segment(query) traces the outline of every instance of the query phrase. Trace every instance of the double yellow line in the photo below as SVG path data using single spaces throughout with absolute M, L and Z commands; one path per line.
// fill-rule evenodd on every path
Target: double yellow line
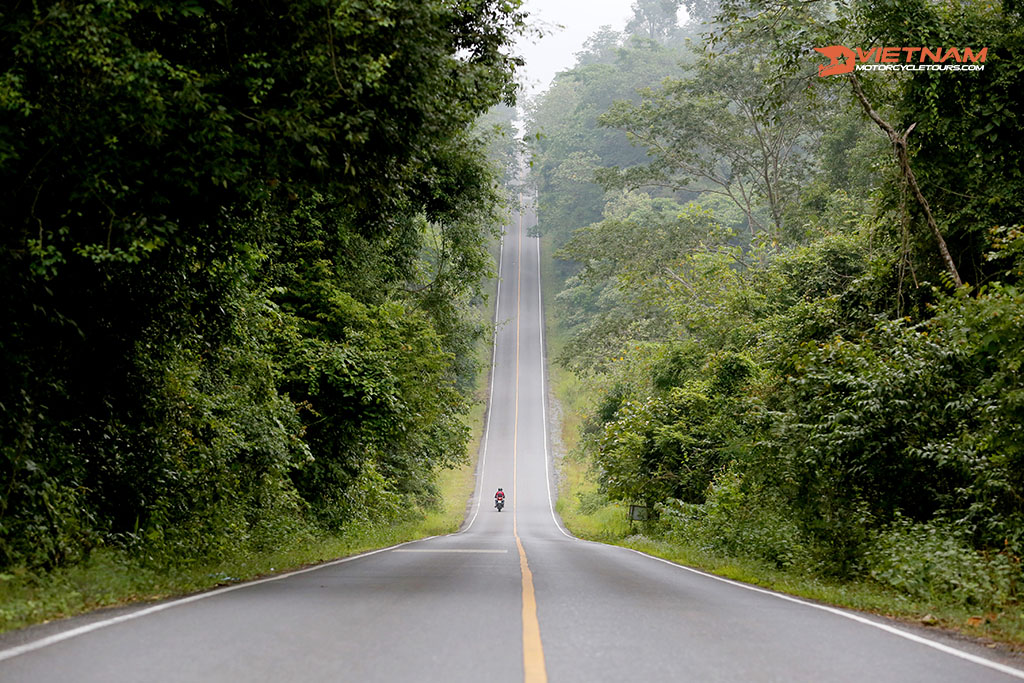
M 517 481 L 519 399 L 520 319 L 523 223 L 522 215 L 522 194 L 519 195 L 519 227 L 517 265 L 515 376 L 513 451 L 513 530 L 519 555 L 522 580 L 522 611 L 524 683 L 547 683 L 546 669 L 537 613 L 537 608 L 532 573 L 529 568 L 525 551 L 518 533 L 517 516 L 518 507 L 516 501 L 518 488 Z

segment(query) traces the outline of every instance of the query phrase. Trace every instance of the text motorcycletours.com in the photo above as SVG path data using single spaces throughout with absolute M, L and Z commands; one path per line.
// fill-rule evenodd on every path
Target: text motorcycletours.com
M 860 48 L 851 49 L 841 45 L 812 48 L 829 59 L 830 63 L 818 65 L 818 76 L 823 77 L 860 71 L 887 72 L 918 71 L 959 72 L 979 72 L 984 70 L 989 47 L 977 49 L 969 47 L 962 48 L 892 47 L 873 47 L 866 51 Z
M 947 65 L 935 64 L 858 64 L 855 71 L 983 71 L 986 65 L 980 64 L 951 64 Z

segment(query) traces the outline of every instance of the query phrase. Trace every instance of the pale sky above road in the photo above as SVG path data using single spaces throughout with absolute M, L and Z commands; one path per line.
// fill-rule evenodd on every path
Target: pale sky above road
M 621 31 L 632 14 L 631 7 L 633 0 L 525 0 L 524 8 L 530 15 L 528 21 L 533 26 L 542 28 L 545 35 L 538 39 L 535 35 L 521 38 L 517 46 L 518 53 L 526 59 L 524 84 L 527 96 L 532 96 L 546 89 L 557 72 L 570 68 L 575 62 L 575 54 L 581 50 L 585 41 L 603 25 L 610 25 L 613 30 Z

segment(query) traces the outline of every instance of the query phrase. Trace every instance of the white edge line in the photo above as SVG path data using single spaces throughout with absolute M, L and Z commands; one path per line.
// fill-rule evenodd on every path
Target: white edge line
M 538 297 L 541 319 L 540 331 L 542 360 L 542 373 L 541 371 L 545 459 L 549 504 L 549 508 L 556 526 L 562 534 L 574 540 L 609 547 L 619 548 L 691 573 L 744 589 L 823 611 L 867 625 L 897 636 L 990 669 L 1024 680 L 1024 671 L 969 653 L 898 628 L 869 619 L 859 614 L 828 606 L 806 601 L 795 597 L 718 576 L 630 548 L 577 538 L 567 531 L 559 522 L 555 513 L 551 489 L 551 479 L 550 460 L 548 449 L 546 405 L 547 395 L 544 386 L 544 319 L 543 314 L 540 261 L 540 238 L 537 242 L 538 276 Z
M 101 621 L 95 622 L 55 634 L 21 645 L 0 652 L 0 662 L 94 631 L 193 602 L 213 597 L 237 590 L 271 582 L 323 569 L 399 548 L 405 545 L 437 538 L 437 535 L 421 539 L 417 539 L 387 547 L 272 576 L 245 582 L 195 594 Z
M 468 554 L 507 554 L 509 549 L 475 549 L 469 548 L 465 549 L 451 548 L 396 548 L 391 552 L 408 553 L 438 553 L 442 554 L 449 553 L 459 554 L 463 553 Z
M 834 607 L 810 602 L 785 594 L 765 589 L 711 574 L 707 572 L 680 564 L 634 549 L 623 546 L 609 546 L 620 548 L 636 554 L 688 572 L 741 588 L 823 611 L 861 623 L 979 665 L 998 671 L 1016 678 L 1024 680 L 1024 671 L 952 647 L 895 627 L 872 620 L 859 614 Z M 586 541 L 598 545 L 606 546 L 610 544 L 591 541 Z
M 473 516 L 465 526 L 456 533 L 463 533 L 468 532 L 475 522 L 480 510 L 483 494 L 482 489 L 489 442 L 489 431 L 491 424 L 491 413 L 493 405 L 494 376 L 496 365 L 496 355 L 500 301 L 500 288 L 502 277 L 501 271 L 503 260 L 504 230 L 499 243 L 499 256 L 493 325 L 492 358 L 489 380 L 489 395 L 484 436 L 477 476 L 477 482 L 474 488 L 476 500 Z
M 546 323 L 543 305 L 540 248 L 541 239 L 538 233 L 536 240 L 538 296 L 539 333 L 540 345 L 540 365 L 542 418 L 545 464 L 545 477 L 551 516 L 558 530 L 568 538 L 576 540 L 576 537 L 571 534 L 562 526 L 557 517 L 551 488 L 551 480 L 554 474 L 551 465 L 548 442 L 549 438 L 546 406 L 547 402 L 546 375 L 546 352 L 544 336 L 544 330 Z

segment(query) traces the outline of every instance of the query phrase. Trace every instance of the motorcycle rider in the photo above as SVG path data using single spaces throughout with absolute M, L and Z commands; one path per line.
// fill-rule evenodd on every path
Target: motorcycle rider
M 500 500 L 504 504 L 505 495 L 502 488 L 500 486 L 494 496 L 495 503 L 496 508 Z

